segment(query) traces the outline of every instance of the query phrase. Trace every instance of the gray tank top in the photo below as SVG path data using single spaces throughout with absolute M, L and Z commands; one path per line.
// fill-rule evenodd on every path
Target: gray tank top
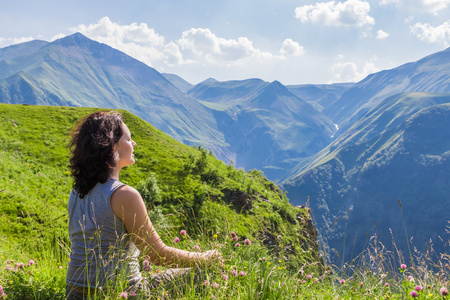
M 110 197 L 116 189 L 124 185 L 121 181 L 109 178 L 104 184 L 99 183 L 87 194 L 82 199 L 74 189 L 70 193 L 68 205 L 69 223 L 69 235 L 71 243 L 70 259 L 65 282 L 70 286 L 92 288 L 104 287 L 108 283 L 118 281 L 128 281 L 130 285 L 136 284 L 142 280 L 138 261 L 139 251 L 131 240 L 122 221 L 114 215 L 110 203 Z

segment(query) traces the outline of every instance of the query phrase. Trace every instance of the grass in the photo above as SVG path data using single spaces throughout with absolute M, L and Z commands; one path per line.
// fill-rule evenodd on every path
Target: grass
M 373 237 L 370 247 L 359 257 L 359 262 L 348 263 L 340 270 L 334 269 L 321 274 L 307 272 L 304 267 L 286 259 L 275 258 L 265 246 L 254 240 L 248 245 L 238 236 L 241 246 L 237 247 L 229 234 L 214 234 L 211 239 L 204 234 L 190 235 L 188 230 L 188 235 L 184 237 L 178 234 L 170 236 L 170 240 L 179 237 L 181 241 L 174 246 L 193 251 L 197 245 L 203 250 L 219 249 L 225 258 L 225 266 L 221 268 L 216 266 L 206 272 L 206 279 L 195 289 L 189 289 L 182 299 L 353 299 L 412 299 L 411 293 L 415 290 L 419 299 L 447 299 L 440 294 L 443 287 L 448 288 L 449 256 L 444 254 L 438 264 L 432 263 L 427 255 L 416 254 L 416 263 L 402 266 L 402 256 L 385 250 L 384 246 Z M 8 299 L 64 299 L 65 258 L 52 256 L 52 252 L 48 252 L 39 260 L 32 257 L 5 257 L 5 252 L 0 256 L 2 267 L 0 283 Z M 97 299 L 119 299 L 123 291 L 119 284 Z M 145 277 L 160 272 L 163 268 L 153 268 L 148 271 L 142 270 Z M 155 300 L 164 297 L 165 291 L 161 290 L 154 293 Z M 67 248 L 61 247 L 62 252 L 67 252 Z M 19 265 L 22 261 L 24 266 Z

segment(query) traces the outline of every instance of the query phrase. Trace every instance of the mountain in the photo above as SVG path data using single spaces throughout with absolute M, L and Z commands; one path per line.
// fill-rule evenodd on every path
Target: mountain
M 445 50 L 431 55 L 414 62 L 408 63 L 393 69 L 383 71 L 369 75 L 363 80 L 355 84 L 349 89 L 338 99 L 324 109 L 323 113 L 329 117 L 334 123 L 338 124 L 340 129 L 338 135 L 344 132 L 356 121 L 368 111 L 388 97 L 405 92 L 411 92 L 450 93 L 450 47 Z
M 321 112 L 326 108 L 332 103 L 341 97 L 343 93 L 349 89 L 354 83 L 338 83 L 336 84 L 314 84 L 292 85 L 287 85 L 288 90 L 294 94 L 299 98 L 307 102 L 313 106 L 317 110 Z
M 217 130 L 214 117 L 210 111 L 178 89 L 156 70 L 106 45 L 90 40 L 81 34 L 77 33 L 50 43 L 37 41 L 5 48 L 1 50 L 0 73 L 0 102 L 16 104 L 54 105 L 96 107 L 121 108 L 133 112 L 175 138 L 190 145 L 202 144 L 208 146 L 212 144 L 219 148 L 225 146 L 222 133 Z
M 239 166 L 247 169 L 254 168 L 262 170 L 270 179 L 280 179 L 300 160 L 317 152 L 329 143 L 336 129 L 330 121 L 310 105 L 290 92 L 287 88 L 277 81 L 269 83 L 259 79 L 249 79 L 247 80 L 219 82 L 215 81 L 208 81 L 195 85 L 188 94 L 213 111 L 220 131 L 224 133 L 226 143 L 230 145 L 229 149 L 234 155 L 231 159 Z
M 438 94 L 411 92 L 389 97 L 370 110 L 334 142 L 296 169 L 282 185 L 283 189 L 287 192 L 293 204 L 302 204 L 309 200 L 322 241 L 329 258 L 336 258 L 331 250 L 335 249 L 340 253 L 342 261 L 354 258 L 366 248 L 372 235 L 378 234 L 377 240 L 390 249 L 394 249 L 392 243 L 393 237 L 403 255 L 408 256 L 410 238 L 413 237 L 413 246 L 424 252 L 432 239 L 435 252 L 440 253 L 444 251 L 444 247 L 439 238 L 445 236 L 449 211 L 447 204 L 450 193 L 450 130 L 450 94 Z
M 161 74 L 176 87 L 185 93 L 193 87 L 194 85 L 185 80 L 179 76 L 174 74 L 164 73 Z

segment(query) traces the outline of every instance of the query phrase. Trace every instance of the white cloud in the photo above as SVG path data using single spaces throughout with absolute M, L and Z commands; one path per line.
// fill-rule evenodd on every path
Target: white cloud
M 370 8 L 370 4 L 367 2 L 359 0 L 348 0 L 344 2 L 337 2 L 333 1 L 316 3 L 315 5 L 308 5 L 297 7 L 295 10 L 295 17 L 304 23 L 309 22 L 330 26 L 356 26 L 360 27 L 366 25 L 371 25 L 375 24 L 375 20 L 369 15 Z
M 381 5 L 390 4 L 394 4 L 404 9 L 429 13 L 436 14 L 441 10 L 445 9 L 450 4 L 450 0 L 380 0 L 379 4 Z
M 173 60 L 165 56 L 164 49 L 165 46 L 163 37 L 156 33 L 153 28 L 149 28 L 145 23 L 138 24 L 136 23 L 132 23 L 128 25 L 122 25 L 112 22 L 108 17 L 104 17 L 96 23 L 86 25 L 82 24 L 70 29 L 74 32 L 79 32 L 94 40 L 104 43 L 125 53 L 151 66 L 153 66 L 156 61 L 167 59 L 172 61 Z
M 382 30 L 378 30 L 377 33 L 377 37 L 375 38 L 380 39 L 387 39 L 385 38 L 389 37 L 389 33 L 387 33 Z
M 194 28 L 183 32 L 181 39 L 177 40 L 176 42 L 185 55 L 193 60 L 200 61 L 204 60 L 209 63 L 230 64 L 238 63 L 244 59 L 251 58 L 258 58 L 269 59 L 274 57 L 271 53 L 262 51 L 254 47 L 252 41 L 245 37 L 240 37 L 237 39 L 226 39 L 218 37 L 208 29 L 200 28 Z
M 357 82 L 360 81 L 369 75 L 381 70 L 375 66 L 374 61 L 377 59 L 374 57 L 369 61 L 365 61 L 361 71 L 359 69 L 356 63 L 352 62 L 337 62 L 332 66 L 331 71 L 334 72 L 333 78 L 327 83 Z M 337 58 L 343 59 L 342 54 Z
M 294 41 L 291 39 L 285 39 L 282 44 L 280 51 L 280 52 L 283 57 L 286 56 L 300 56 L 304 54 L 305 54 L 305 52 L 304 47 L 299 44 L 299 43 Z
M 430 24 L 418 23 L 411 27 L 411 32 L 416 35 L 420 39 L 429 43 L 441 43 L 447 46 L 450 44 L 450 21 L 448 21 L 436 27 L 431 26 Z

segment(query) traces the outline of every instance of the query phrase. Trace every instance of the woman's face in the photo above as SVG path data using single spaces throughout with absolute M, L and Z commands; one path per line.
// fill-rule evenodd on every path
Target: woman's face
M 116 151 L 118 155 L 118 161 L 117 166 L 120 170 L 123 167 L 128 166 L 134 164 L 135 161 L 133 153 L 135 145 L 137 144 L 131 139 L 131 133 L 127 126 L 123 123 L 122 124 L 123 134 L 119 141 L 117 142 L 116 147 Z

